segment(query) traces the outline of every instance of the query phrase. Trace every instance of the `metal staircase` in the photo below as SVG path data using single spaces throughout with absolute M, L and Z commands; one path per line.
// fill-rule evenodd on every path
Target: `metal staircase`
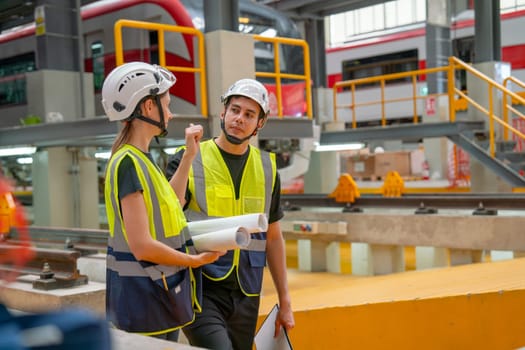
M 479 140 L 479 134 L 472 131 L 464 131 L 454 135 L 447 135 L 448 138 L 495 173 L 495 174 L 514 187 L 525 187 L 525 177 L 520 173 L 525 167 L 525 153 L 521 152 L 513 152 L 515 142 L 503 141 L 496 142 L 496 147 L 503 150 L 496 153 L 496 157 L 492 157 L 488 149 L 488 143 L 484 140 Z
M 509 139 L 509 133 L 519 140 L 525 140 L 525 134 L 509 123 L 509 115 L 512 114 L 523 121 L 525 117 L 516 106 L 525 104 L 525 98 L 507 88 L 507 83 L 511 82 L 525 90 L 525 83 L 509 76 L 502 85 L 484 75 L 470 65 L 454 57 L 450 57 L 448 66 L 360 79 L 349 81 L 338 82 L 333 86 L 334 96 L 344 88 L 352 92 L 350 104 L 334 104 L 334 120 L 337 120 L 337 110 L 343 108 L 350 109 L 352 116 L 352 128 L 341 131 L 323 131 L 319 140 L 322 145 L 370 141 L 375 140 L 396 140 L 441 137 L 446 137 L 513 187 L 525 187 L 525 152 L 516 151 L 516 141 Z M 416 94 L 416 82 L 418 76 L 435 73 L 447 73 L 448 82 L 448 91 L 441 95 L 448 95 L 449 113 L 449 122 L 418 123 L 421 112 L 417 107 L 417 102 L 427 97 Z M 371 83 L 381 84 L 381 99 L 375 102 L 381 106 L 381 127 L 356 127 L 357 109 L 361 106 L 369 107 L 372 103 L 368 101 L 361 103 L 355 100 L 357 86 Z M 489 100 L 482 103 L 475 101 L 464 91 L 460 90 L 454 86 L 454 80 L 457 70 L 463 70 L 487 83 L 489 90 L 496 90 L 496 93 L 489 93 Z M 409 124 L 386 126 L 387 104 L 400 101 L 413 102 L 413 124 Z M 400 78 L 412 80 L 414 95 L 409 97 L 390 100 L 383 98 L 385 84 L 388 80 Z M 467 121 L 456 119 L 456 110 L 467 109 L 467 105 L 475 108 L 487 117 L 484 121 Z M 502 96 L 502 111 L 495 111 L 495 98 L 498 94 Z M 495 126 L 504 131 L 496 140 Z M 485 108 L 482 104 L 489 104 Z

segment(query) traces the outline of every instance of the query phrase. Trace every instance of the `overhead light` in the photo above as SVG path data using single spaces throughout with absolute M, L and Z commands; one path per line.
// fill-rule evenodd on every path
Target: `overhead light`
M 315 143 L 315 151 L 319 152 L 330 151 L 346 151 L 363 149 L 366 145 L 363 143 L 354 143 L 338 144 L 320 145 L 319 143 Z
M 164 148 L 164 153 L 168 154 L 169 155 L 174 155 L 177 151 L 178 149 L 179 151 L 179 147 L 166 147 L 168 148 Z
M 30 146 L 27 146 L 23 147 L 16 147 L 0 148 L 0 157 L 11 156 L 31 155 L 35 153 L 36 151 L 36 147 Z
M 269 28 L 258 34 L 264 37 L 267 37 L 272 38 L 277 36 L 277 31 L 273 28 Z
M 33 158 L 31 157 L 20 157 L 22 158 L 17 158 L 16 161 L 19 164 L 23 165 L 32 164 L 33 162 Z
M 111 154 L 111 152 L 109 151 L 102 151 L 100 152 L 96 152 L 95 154 L 95 158 L 99 159 L 103 159 L 106 160 L 110 158 Z
M 250 18 L 246 17 L 239 16 L 241 17 L 238 18 L 238 22 L 242 24 L 246 24 L 250 23 Z

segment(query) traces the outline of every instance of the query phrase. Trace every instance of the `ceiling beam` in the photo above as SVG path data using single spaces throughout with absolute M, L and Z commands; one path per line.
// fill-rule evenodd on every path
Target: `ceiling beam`
M 358 9 L 374 5 L 381 4 L 387 2 L 384 0 L 351 0 L 347 1 L 337 0 L 328 0 L 326 1 L 317 1 L 302 7 L 299 10 L 306 13 L 315 13 L 318 15 L 326 16 L 330 15 Z
M 280 1 L 277 1 L 270 4 L 266 4 L 273 7 L 279 11 L 294 11 L 298 8 L 317 2 L 319 0 L 284 0 Z

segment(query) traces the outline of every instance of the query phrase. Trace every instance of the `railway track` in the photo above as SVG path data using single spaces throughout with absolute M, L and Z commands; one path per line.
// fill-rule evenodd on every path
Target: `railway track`
M 514 210 L 518 211 L 525 210 L 525 193 L 511 193 L 505 194 L 497 193 L 469 194 L 410 194 L 394 198 L 371 194 L 362 196 L 356 199 L 354 203 L 346 203 L 338 202 L 324 194 L 281 195 L 281 201 L 285 210 L 299 210 L 304 207 L 340 208 L 345 211 L 357 211 L 369 208 L 400 209 L 414 209 L 417 213 L 426 214 L 431 214 L 441 209 L 455 209 L 474 210 L 473 214 L 486 215 L 496 215 L 499 210 Z M 89 252 L 89 251 L 106 249 L 108 230 L 29 226 L 31 240 L 40 245 L 47 245 Z
M 431 208 L 436 209 L 469 209 L 476 210 L 481 214 L 486 211 L 489 216 L 498 210 L 525 210 L 525 193 L 486 193 L 466 194 L 462 193 L 454 194 L 446 193 L 448 194 L 407 194 L 400 197 L 385 197 L 373 194 L 362 195 L 352 203 L 340 202 L 336 202 L 333 198 L 329 198 L 327 194 L 281 195 L 281 202 L 286 210 L 296 210 L 302 207 L 321 207 L 349 209 L 350 208 L 361 209 L 365 208 L 414 209 Z

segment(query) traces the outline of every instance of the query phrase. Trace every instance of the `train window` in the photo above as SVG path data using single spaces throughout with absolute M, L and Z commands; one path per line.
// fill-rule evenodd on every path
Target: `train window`
M 34 51 L 32 52 L 0 60 L 0 106 L 19 104 L 23 104 L 27 103 L 26 96 L 26 79 L 24 73 L 36 70 Z
M 150 48 L 149 52 L 150 56 L 150 63 L 155 64 L 159 64 L 158 43 L 158 31 L 154 30 L 155 31 L 149 31 L 149 38 Z
M 375 76 L 409 71 L 418 69 L 418 50 L 416 49 L 388 54 L 357 59 L 347 60 L 342 62 L 342 68 L 343 80 L 350 80 Z M 389 82 L 401 82 L 410 81 L 410 78 L 402 78 L 394 80 L 389 80 Z M 379 82 L 376 83 L 364 84 L 360 86 L 370 86 L 379 85 Z
M 95 91 L 101 91 L 104 78 L 104 46 L 102 42 L 98 41 L 91 44 L 91 53 L 93 69 L 93 78 Z

